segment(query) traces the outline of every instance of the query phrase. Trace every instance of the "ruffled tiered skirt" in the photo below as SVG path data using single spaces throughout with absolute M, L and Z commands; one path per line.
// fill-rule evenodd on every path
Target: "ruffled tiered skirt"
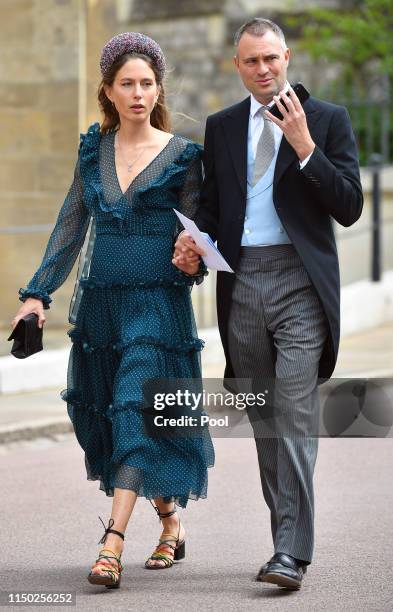
M 163 497 L 185 507 L 188 500 L 207 496 L 207 468 L 214 464 L 214 452 L 208 429 L 196 436 L 160 437 L 146 435 L 143 417 L 143 386 L 147 381 L 162 378 L 199 380 L 201 340 L 196 337 L 189 285 L 185 277 L 173 272 L 173 266 L 168 265 L 167 272 L 160 267 L 162 275 L 158 277 L 153 261 L 142 274 L 140 265 L 131 266 L 126 240 L 107 236 L 97 237 L 89 278 L 82 282 L 83 292 L 75 327 L 69 334 L 73 343 L 70 356 L 67 388 L 62 394 L 79 443 L 84 450 L 88 480 L 100 480 L 100 488 L 109 496 L 113 495 L 115 487 L 130 489 L 147 498 Z M 146 250 L 146 238 L 140 256 L 151 262 L 152 253 Z M 138 242 L 132 237 L 133 257 L 137 257 Z

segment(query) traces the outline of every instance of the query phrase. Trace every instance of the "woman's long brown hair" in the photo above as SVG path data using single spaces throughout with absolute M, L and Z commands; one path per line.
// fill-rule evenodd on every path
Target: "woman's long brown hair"
M 98 89 L 98 99 L 99 105 L 104 117 L 101 127 L 101 131 L 103 134 L 116 130 L 120 125 L 119 115 L 116 109 L 105 93 L 105 86 L 112 86 L 117 73 L 122 66 L 130 59 L 135 58 L 139 58 L 144 60 L 154 72 L 157 84 L 160 84 L 160 93 L 156 104 L 150 116 L 150 121 L 152 126 L 164 132 L 171 132 L 171 126 L 170 115 L 165 100 L 165 93 L 163 83 L 159 81 L 159 72 L 150 57 L 142 54 L 134 53 L 128 53 L 123 55 L 114 62 L 101 82 Z

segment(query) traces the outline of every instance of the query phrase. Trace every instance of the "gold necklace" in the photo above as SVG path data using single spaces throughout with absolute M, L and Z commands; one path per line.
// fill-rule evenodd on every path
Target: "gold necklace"
M 119 137 L 117 132 L 116 136 L 117 146 L 122 157 L 124 161 L 127 166 L 127 169 L 129 173 L 131 172 L 133 167 L 135 164 L 141 157 L 146 150 L 148 146 L 145 146 L 137 157 L 135 158 L 133 162 L 129 163 L 126 158 L 123 152 L 121 147 Z

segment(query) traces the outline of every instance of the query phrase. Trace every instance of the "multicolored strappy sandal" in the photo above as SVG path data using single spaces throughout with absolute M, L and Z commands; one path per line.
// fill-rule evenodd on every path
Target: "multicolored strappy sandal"
M 171 568 L 174 562 L 185 558 L 185 539 L 179 541 L 180 530 L 181 524 L 179 519 L 179 528 L 177 538 L 172 534 L 163 533 L 155 550 L 151 556 L 145 561 L 145 568 L 150 570 L 156 570 Z M 166 513 L 161 513 L 157 507 L 152 504 L 160 520 L 171 516 L 177 512 L 176 507 L 173 511 Z M 152 560 L 162 561 L 164 565 L 158 564 L 151 565 L 148 563 Z
M 121 580 L 121 572 L 124 570 L 121 562 L 121 555 L 117 555 L 115 552 L 108 548 L 104 548 L 99 551 L 99 555 L 91 569 L 92 570 L 98 568 L 106 573 L 94 573 L 91 571 L 87 577 L 88 581 L 92 584 L 104 585 L 107 589 L 114 588 L 119 588 Z M 104 544 L 108 533 L 113 533 L 124 539 L 124 534 L 116 530 L 112 529 L 114 523 L 114 519 L 109 519 L 108 528 L 105 528 L 105 525 L 100 516 L 99 517 L 105 529 L 105 533 L 98 543 Z M 110 559 L 114 559 L 116 561 L 117 565 L 110 561 Z M 111 555 L 105 554 L 106 553 L 111 553 Z

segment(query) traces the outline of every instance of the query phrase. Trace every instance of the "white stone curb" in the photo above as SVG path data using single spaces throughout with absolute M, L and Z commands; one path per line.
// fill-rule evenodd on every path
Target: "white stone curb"
M 10 356 L 0 357 L 0 394 L 33 391 L 48 388 L 52 388 L 61 386 L 66 387 L 66 373 L 70 348 L 64 348 L 66 349 L 44 350 L 26 359 L 20 360 Z
M 393 271 L 389 271 L 383 275 L 381 282 L 361 281 L 354 283 L 343 288 L 341 294 L 341 332 L 342 336 L 346 336 L 379 326 L 393 321 Z

